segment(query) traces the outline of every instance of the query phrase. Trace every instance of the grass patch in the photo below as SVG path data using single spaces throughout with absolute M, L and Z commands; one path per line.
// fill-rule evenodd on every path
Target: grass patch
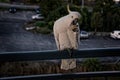
M 46 27 L 37 27 L 35 31 L 38 33 L 44 34 L 48 34 L 52 32 L 51 30 Z
M 29 75 L 42 74 L 58 73 L 66 73 L 81 72 L 87 72 L 85 71 L 90 72 L 85 68 L 89 68 L 88 67 L 84 65 L 83 67 L 83 64 L 78 62 L 77 65 L 77 67 L 75 69 L 71 70 L 64 71 L 60 69 L 60 65 L 59 61 L 55 63 L 56 62 L 46 61 L 38 61 L 40 62 L 36 61 L 27 61 L 25 62 L 4 62 L 0 63 L 0 75 L 1 73 L 0 77 L 15 76 Z M 112 71 L 116 70 L 120 70 L 120 64 L 114 65 L 116 64 L 106 64 L 99 66 L 101 67 L 101 71 L 110 71 L 108 70 Z M 115 77 L 115 78 L 113 77 L 109 77 L 110 80 L 119 80 L 120 78 L 120 77 Z M 96 77 L 92 78 L 89 80 L 99 80 L 102 78 Z M 82 79 L 84 80 L 88 80 L 88 78 L 86 79 Z M 95 70 L 98 71 L 100 70 Z M 91 72 L 91 69 L 90 70 Z
M 34 21 L 29 22 L 24 25 L 24 28 L 31 27 L 36 27 L 33 29 L 27 31 L 29 31 L 35 33 L 48 34 L 49 34 L 53 31 L 52 30 L 48 28 L 47 23 L 43 21 L 38 21 L 32 20 Z

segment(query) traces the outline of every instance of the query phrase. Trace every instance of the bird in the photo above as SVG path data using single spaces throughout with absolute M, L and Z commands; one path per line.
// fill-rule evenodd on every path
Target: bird
M 68 14 L 58 19 L 54 22 L 53 31 L 56 44 L 57 48 L 59 51 L 66 50 L 68 51 L 70 57 L 71 55 L 72 57 L 73 51 L 74 50 L 78 49 L 79 42 L 80 40 L 79 41 L 80 37 L 79 32 L 80 32 L 78 20 L 79 20 L 81 16 L 79 12 L 75 11 L 71 11 L 69 7 L 69 5 L 67 5 L 67 8 Z M 61 66 L 59 67 L 63 70 L 67 70 L 76 68 L 76 59 L 62 59 L 61 62 Z

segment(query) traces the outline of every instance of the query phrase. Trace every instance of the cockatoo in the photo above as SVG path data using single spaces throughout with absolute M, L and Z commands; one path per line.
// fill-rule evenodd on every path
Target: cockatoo
M 77 49 L 78 49 L 79 39 L 80 39 L 79 36 L 79 31 L 80 31 L 79 27 L 78 20 L 80 17 L 81 16 L 79 12 L 74 11 L 70 11 L 69 6 L 70 5 L 67 5 L 67 9 L 69 13 L 68 15 L 62 17 L 55 21 L 53 28 L 54 36 L 58 50 L 67 50 L 70 55 L 72 54 L 72 51 L 70 50 Z M 72 69 L 76 67 L 76 59 L 62 59 L 61 62 L 61 67 L 59 67 L 63 70 L 67 70 Z

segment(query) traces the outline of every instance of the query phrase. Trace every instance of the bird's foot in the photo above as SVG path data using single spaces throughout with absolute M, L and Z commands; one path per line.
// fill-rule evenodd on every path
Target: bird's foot
M 71 56 L 72 58 L 73 50 L 68 48 L 67 50 L 69 54 L 70 58 Z

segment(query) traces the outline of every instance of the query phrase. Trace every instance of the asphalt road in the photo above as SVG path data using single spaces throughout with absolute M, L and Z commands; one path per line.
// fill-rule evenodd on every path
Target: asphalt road
M 1 13 L 3 15 L 0 15 L 0 46 L 1 44 L 0 48 L 0 52 L 4 52 L 19 51 L 36 51 L 49 50 L 53 50 L 57 49 L 56 46 L 55 42 L 54 37 L 52 34 L 46 35 L 32 33 L 27 31 L 23 28 L 24 24 L 27 20 L 30 20 L 30 16 L 33 14 L 30 12 L 26 12 L 27 13 L 26 14 L 22 14 L 22 13 L 26 13 L 24 12 L 18 13 L 13 14 L 6 12 L 3 13 L 5 14 Z M 86 49 L 97 48 L 120 47 L 120 40 L 115 40 L 108 37 L 100 37 L 90 36 L 90 38 L 88 39 L 80 40 L 80 41 L 79 49 Z M 3 16 L 4 15 L 6 16 Z
M 80 40 L 81 44 L 80 43 L 79 49 L 83 49 L 96 48 L 111 48 L 118 47 L 116 48 L 120 47 L 120 40 L 116 40 L 111 38 L 112 37 L 107 36 L 101 37 L 103 36 L 90 36 L 88 39 Z
M 40 7 L 36 5 L 27 5 L 19 4 L 15 4 L 3 3 L 0 2 L 0 7 L 7 8 L 14 7 L 20 9 L 35 9 Z
M 14 14 L 9 13 L 8 11 L 3 11 L 5 12 L 0 12 L 0 46 L 1 44 L 0 49 L 1 52 L 18 51 L 32 51 L 47 50 L 55 49 L 56 47 L 54 41 L 53 36 L 48 35 L 36 34 L 26 31 L 23 27 L 25 22 L 31 20 L 31 16 L 35 13 L 31 12 L 18 12 Z M 53 44 L 54 42 L 54 46 Z
M 30 32 L 24 30 L 23 27 L 24 22 L 20 21 L 19 23 L 18 20 L 16 24 L 16 22 L 0 22 L 0 46 L 1 44 L 0 49 L 0 51 L 3 51 L 1 52 L 5 51 L 9 52 L 10 51 L 35 51 L 44 50 L 48 50 L 55 49 L 55 45 L 54 41 L 53 36 L 47 35 L 38 34 L 34 34 Z

